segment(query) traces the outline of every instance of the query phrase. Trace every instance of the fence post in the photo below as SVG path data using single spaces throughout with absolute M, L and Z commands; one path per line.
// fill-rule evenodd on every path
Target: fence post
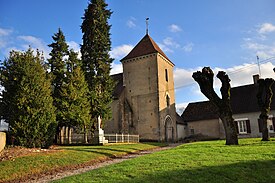
M 116 140 L 115 140 L 117 144 L 117 132 L 116 134 Z
M 124 141 L 124 137 L 122 132 L 122 144 Z
M 128 142 L 129 144 L 129 139 L 130 137 L 128 132 L 128 134 Z

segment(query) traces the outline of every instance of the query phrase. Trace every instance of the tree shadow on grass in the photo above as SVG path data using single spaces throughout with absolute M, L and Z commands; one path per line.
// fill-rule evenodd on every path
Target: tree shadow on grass
M 71 148 L 66 150 L 75 151 L 86 152 L 90 153 L 94 153 L 102 155 L 109 157 L 112 157 L 113 158 L 117 156 L 114 154 L 130 154 L 134 152 L 132 151 L 138 151 L 135 148 L 131 149 L 124 150 L 120 149 L 106 148 L 79 148 L 75 147 L 77 148 Z M 108 152 L 109 150 L 109 154 Z M 115 153 L 112 153 L 113 152 Z
M 115 165 L 117 167 L 112 167 L 112 174 L 108 173 L 109 169 L 102 168 L 97 170 L 88 172 L 79 176 L 68 177 L 68 179 L 63 179 L 63 181 L 77 181 L 90 182 L 92 181 L 124 183 L 132 182 L 137 183 L 176 183 L 180 182 L 191 183 L 271 183 L 275 182 L 275 161 L 274 160 L 270 161 L 253 161 L 241 162 L 227 165 L 219 166 L 206 166 L 198 168 L 193 168 L 189 169 L 183 166 L 175 165 L 178 167 L 171 167 L 163 168 L 159 170 L 154 169 L 146 170 L 139 170 L 138 165 L 134 168 L 137 170 L 133 172 L 133 169 L 129 168 L 127 170 L 123 169 L 123 176 L 122 174 L 122 167 L 126 165 L 122 163 Z
M 149 182 L 168 183 L 180 182 L 201 183 L 234 183 L 238 182 L 243 183 L 275 183 L 275 161 L 273 160 L 271 161 L 254 161 L 242 162 L 228 165 L 220 166 L 207 166 L 199 168 L 193 169 L 182 169 L 162 171 L 156 172 L 152 174 L 141 173 L 138 177 L 133 177 L 130 173 L 124 177 L 128 177 L 124 180 L 120 180 L 114 181 L 119 183 L 134 182 Z

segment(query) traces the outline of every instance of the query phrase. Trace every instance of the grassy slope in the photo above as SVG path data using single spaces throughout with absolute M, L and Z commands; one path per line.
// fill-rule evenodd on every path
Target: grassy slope
M 209 182 L 213 183 L 228 182 L 241 182 L 245 183 L 249 182 L 275 182 L 275 145 L 274 141 L 266 142 L 261 142 L 260 139 L 240 139 L 240 146 L 226 146 L 224 141 L 201 142 L 185 144 L 174 149 L 159 152 L 117 164 L 102 168 L 79 175 L 68 177 L 57 182 L 114 182 L 118 183 L 129 182 L 164 182 L 162 183 L 171 182 Z
M 158 146 L 162 146 L 165 144 L 153 143 L 140 143 L 138 144 L 123 144 L 103 146 L 81 146 L 61 147 L 60 151 L 53 153 L 49 153 L 39 154 L 22 157 L 17 158 L 13 161 L 4 161 L 0 162 L 0 182 L 5 181 L 9 181 L 17 179 L 21 179 L 27 176 L 38 175 L 44 172 L 48 172 L 65 168 L 78 166 L 85 163 L 89 163 L 105 159 L 109 157 L 125 155 L 125 154 L 142 150 L 154 148 Z

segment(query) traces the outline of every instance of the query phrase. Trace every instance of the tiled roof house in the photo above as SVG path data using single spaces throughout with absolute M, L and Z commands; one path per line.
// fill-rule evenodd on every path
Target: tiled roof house
M 258 83 L 247 85 L 231 88 L 231 104 L 233 115 L 233 117 L 237 124 L 238 128 L 239 137 L 261 137 L 261 123 L 259 120 L 260 110 L 258 105 L 256 96 L 258 91 Z M 189 103 L 185 110 L 181 116 L 188 125 L 188 135 L 195 134 L 201 134 L 209 137 L 218 138 L 224 138 L 225 136 L 223 126 L 220 119 L 219 119 L 216 107 L 209 101 L 205 101 L 201 102 Z M 272 100 L 271 106 L 270 117 L 268 123 L 269 132 L 274 136 L 275 116 L 275 100 Z M 275 93 L 275 85 L 273 85 L 273 93 Z

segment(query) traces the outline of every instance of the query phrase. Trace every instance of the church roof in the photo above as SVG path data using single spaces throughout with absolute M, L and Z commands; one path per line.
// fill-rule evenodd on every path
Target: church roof
M 151 37 L 147 34 L 146 34 L 137 45 L 133 48 L 129 54 L 122 59 L 121 60 L 121 61 L 137 57 L 154 53 L 159 53 L 163 56 L 173 64 L 170 60 L 159 47 Z
M 114 81 L 115 83 L 114 92 L 113 90 L 113 95 L 115 99 L 119 98 L 119 97 L 122 92 L 124 88 L 123 83 L 123 73 L 118 73 L 120 74 L 111 75 L 111 77 Z

